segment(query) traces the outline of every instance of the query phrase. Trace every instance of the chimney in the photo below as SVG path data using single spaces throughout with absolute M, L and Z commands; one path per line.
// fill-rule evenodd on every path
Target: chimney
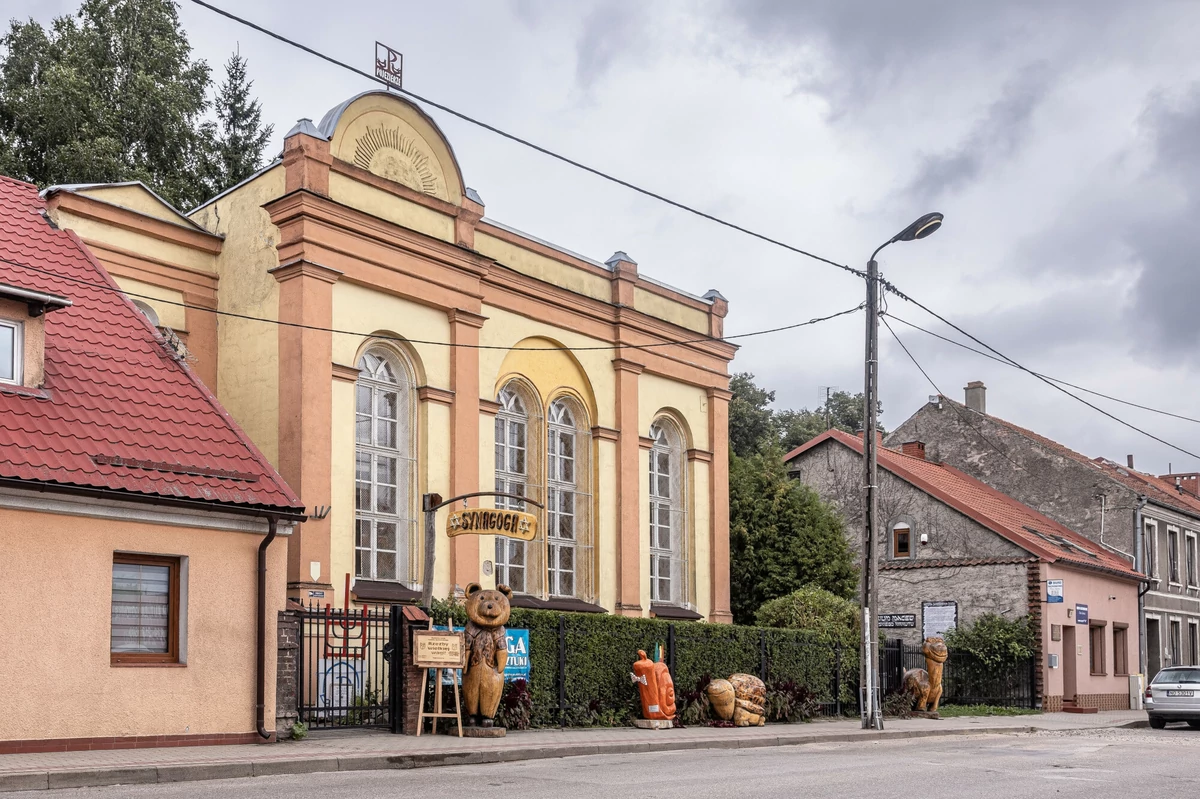
M 1200 496 L 1200 473 L 1169 473 L 1160 477 L 1160 479 L 1173 483 L 1177 491 L 1181 493 L 1185 493 L 1194 497 Z
M 1127 465 L 1130 470 L 1134 469 L 1134 454 L 1127 454 Z
M 876 444 L 878 448 L 882 448 L 884 439 L 884 433 L 877 429 L 876 432 Z M 854 435 L 861 440 L 865 440 L 865 430 L 862 428 L 857 428 Z
M 925 452 L 926 446 L 924 442 L 918 441 L 904 442 L 901 446 L 901 452 L 906 455 L 925 460 Z
M 965 405 L 970 409 L 982 414 L 986 414 L 986 385 L 981 381 L 970 381 L 964 389 L 965 395 Z

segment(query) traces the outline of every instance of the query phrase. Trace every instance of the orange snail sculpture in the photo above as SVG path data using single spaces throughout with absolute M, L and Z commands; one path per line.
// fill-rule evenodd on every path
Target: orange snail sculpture
M 674 718 L 676 713 L 676 704 L 673 680 L 667 666 L 662 660 L 661 652 L 657 662 L 651 660 L 643 650 L 638 650 L 638 659 L 633 665 L 631 675 L 632 682 L 638 686 L 643 716 L 647 720 L 669 720 Z

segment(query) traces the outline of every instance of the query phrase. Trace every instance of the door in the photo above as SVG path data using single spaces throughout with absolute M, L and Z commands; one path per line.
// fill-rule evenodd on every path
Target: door
M 1077 689 L 1077 663 L 1076 630 L 1074 625 L 1064 625 L 1062 638 L 1063 642 L 1063 654 L 1062 658 L 1063 672 L 1063 702 L 1074 701 Z
M 1147 683 L 1162 669 L 1162 646 L 1160 624 L 1158 619 L 1147 618 L 1146 623 Z

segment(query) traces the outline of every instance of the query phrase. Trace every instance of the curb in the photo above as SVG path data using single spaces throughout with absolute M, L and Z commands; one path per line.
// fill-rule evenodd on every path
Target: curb
M 491 750 L 409 754 L 372 754 L 257 761 L 249 760 L 203 764 L 71 769 L 0 774 L 0 793 L 6 792 L 138 784 L 147 784 L 347 771 L 402 769 L 471 765 L 581 756 L 683 751 L 687 750 L 757 748 L 863 741 L 868 742 L 938 737 L 1029 733 L 1037 728 L 1005 726 L 966 729 L 889 731 L 825 734 L 782 733 L 778 736 L 747 739 L 670 740 L 567 744 L 527 750 Z

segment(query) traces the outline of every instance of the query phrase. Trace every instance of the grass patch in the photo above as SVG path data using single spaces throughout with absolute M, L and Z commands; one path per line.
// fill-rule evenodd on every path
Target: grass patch
M 970 716 L 1019 716 L 1040 714 L 1041 711 L 1035 709 L 986 705 L 979 704 L 975 705 L 943 705 L 938 708 L 939 715 L 943 718 L 948 718 Z

